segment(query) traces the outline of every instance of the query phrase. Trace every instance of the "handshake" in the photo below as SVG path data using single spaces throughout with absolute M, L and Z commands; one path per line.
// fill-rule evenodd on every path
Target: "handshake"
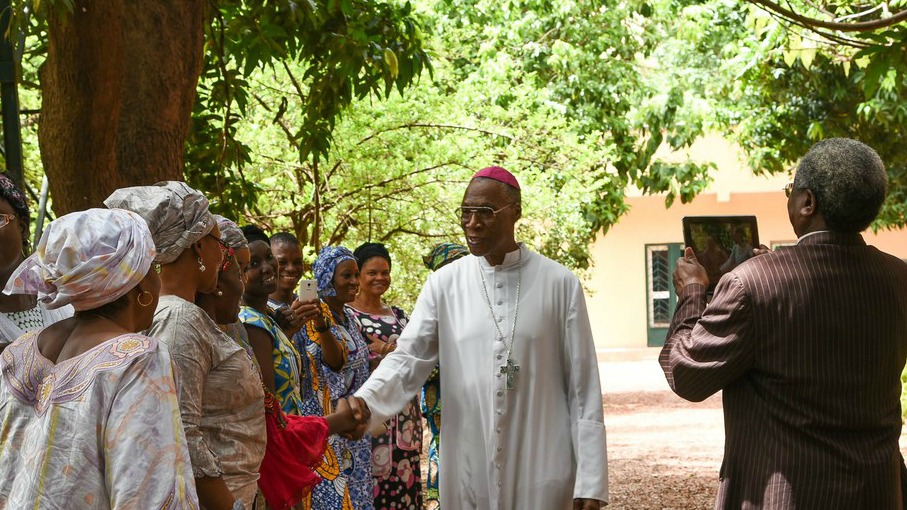
M 359 397 L 352 396 L 345 398 L 340 398 L 337 402 L 334 412 L 324 417 L 327 423 L 329 434 L 338 434 L 342 437 L 352 440 L 359 440 L 369 429 L 369 421 L 371 417 L 371 413 L 366 403 Z

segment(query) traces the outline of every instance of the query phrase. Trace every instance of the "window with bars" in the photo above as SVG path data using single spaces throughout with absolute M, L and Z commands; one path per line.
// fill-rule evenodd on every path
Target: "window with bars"
M 649 346 L 656 346 L 663 345 L 665 335 L 670 324 L 676 302 L 672 279 L 674 267 L 682 251 L 682 245 L 677 243 L 646 245 L 647 291 L 647 333 Z

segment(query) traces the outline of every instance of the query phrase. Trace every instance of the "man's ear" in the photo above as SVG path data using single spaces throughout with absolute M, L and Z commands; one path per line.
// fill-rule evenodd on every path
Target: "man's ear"
M 803 190 L 803 192 L 800 207 L 800 214 L 805 217 L 811 217 L 818 213 L 818 205 L 816 197 L 812 190 L 808 189 L 809 188 Z
M 521 219 L 522 215 L 522 213 L 521 204 L 518 204 L 514 207 L 515 211 L 515 220 L 517 220 Z

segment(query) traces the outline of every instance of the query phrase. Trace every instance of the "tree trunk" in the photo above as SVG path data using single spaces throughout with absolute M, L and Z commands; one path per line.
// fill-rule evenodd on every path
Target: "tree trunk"
M 54 211 L 58 215 L 91 207 L 103 207 L 102 202 L 115 188 L 182 179 L 184 145 L 203 60 L 206 2 L 198 0 L 108 0 L 104 2 L 76 0 L 73 14 L 50 14 L 47 58 L 41 70 L 42 108 L 38 135 L 42 161 L 50 183 Z

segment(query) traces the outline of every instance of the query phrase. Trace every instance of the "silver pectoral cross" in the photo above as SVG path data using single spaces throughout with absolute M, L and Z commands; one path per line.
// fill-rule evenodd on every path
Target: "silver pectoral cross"
M 514 378 L 516 374 L 520 370 L 520 366 L 514 363 L 512 359 L 508 357 L 506 366 L 502 366 L 500 369 L 500 374 L 505 374 L 507 379 L 506 386 L 507 390 L 512 390 L 514 387 Z

